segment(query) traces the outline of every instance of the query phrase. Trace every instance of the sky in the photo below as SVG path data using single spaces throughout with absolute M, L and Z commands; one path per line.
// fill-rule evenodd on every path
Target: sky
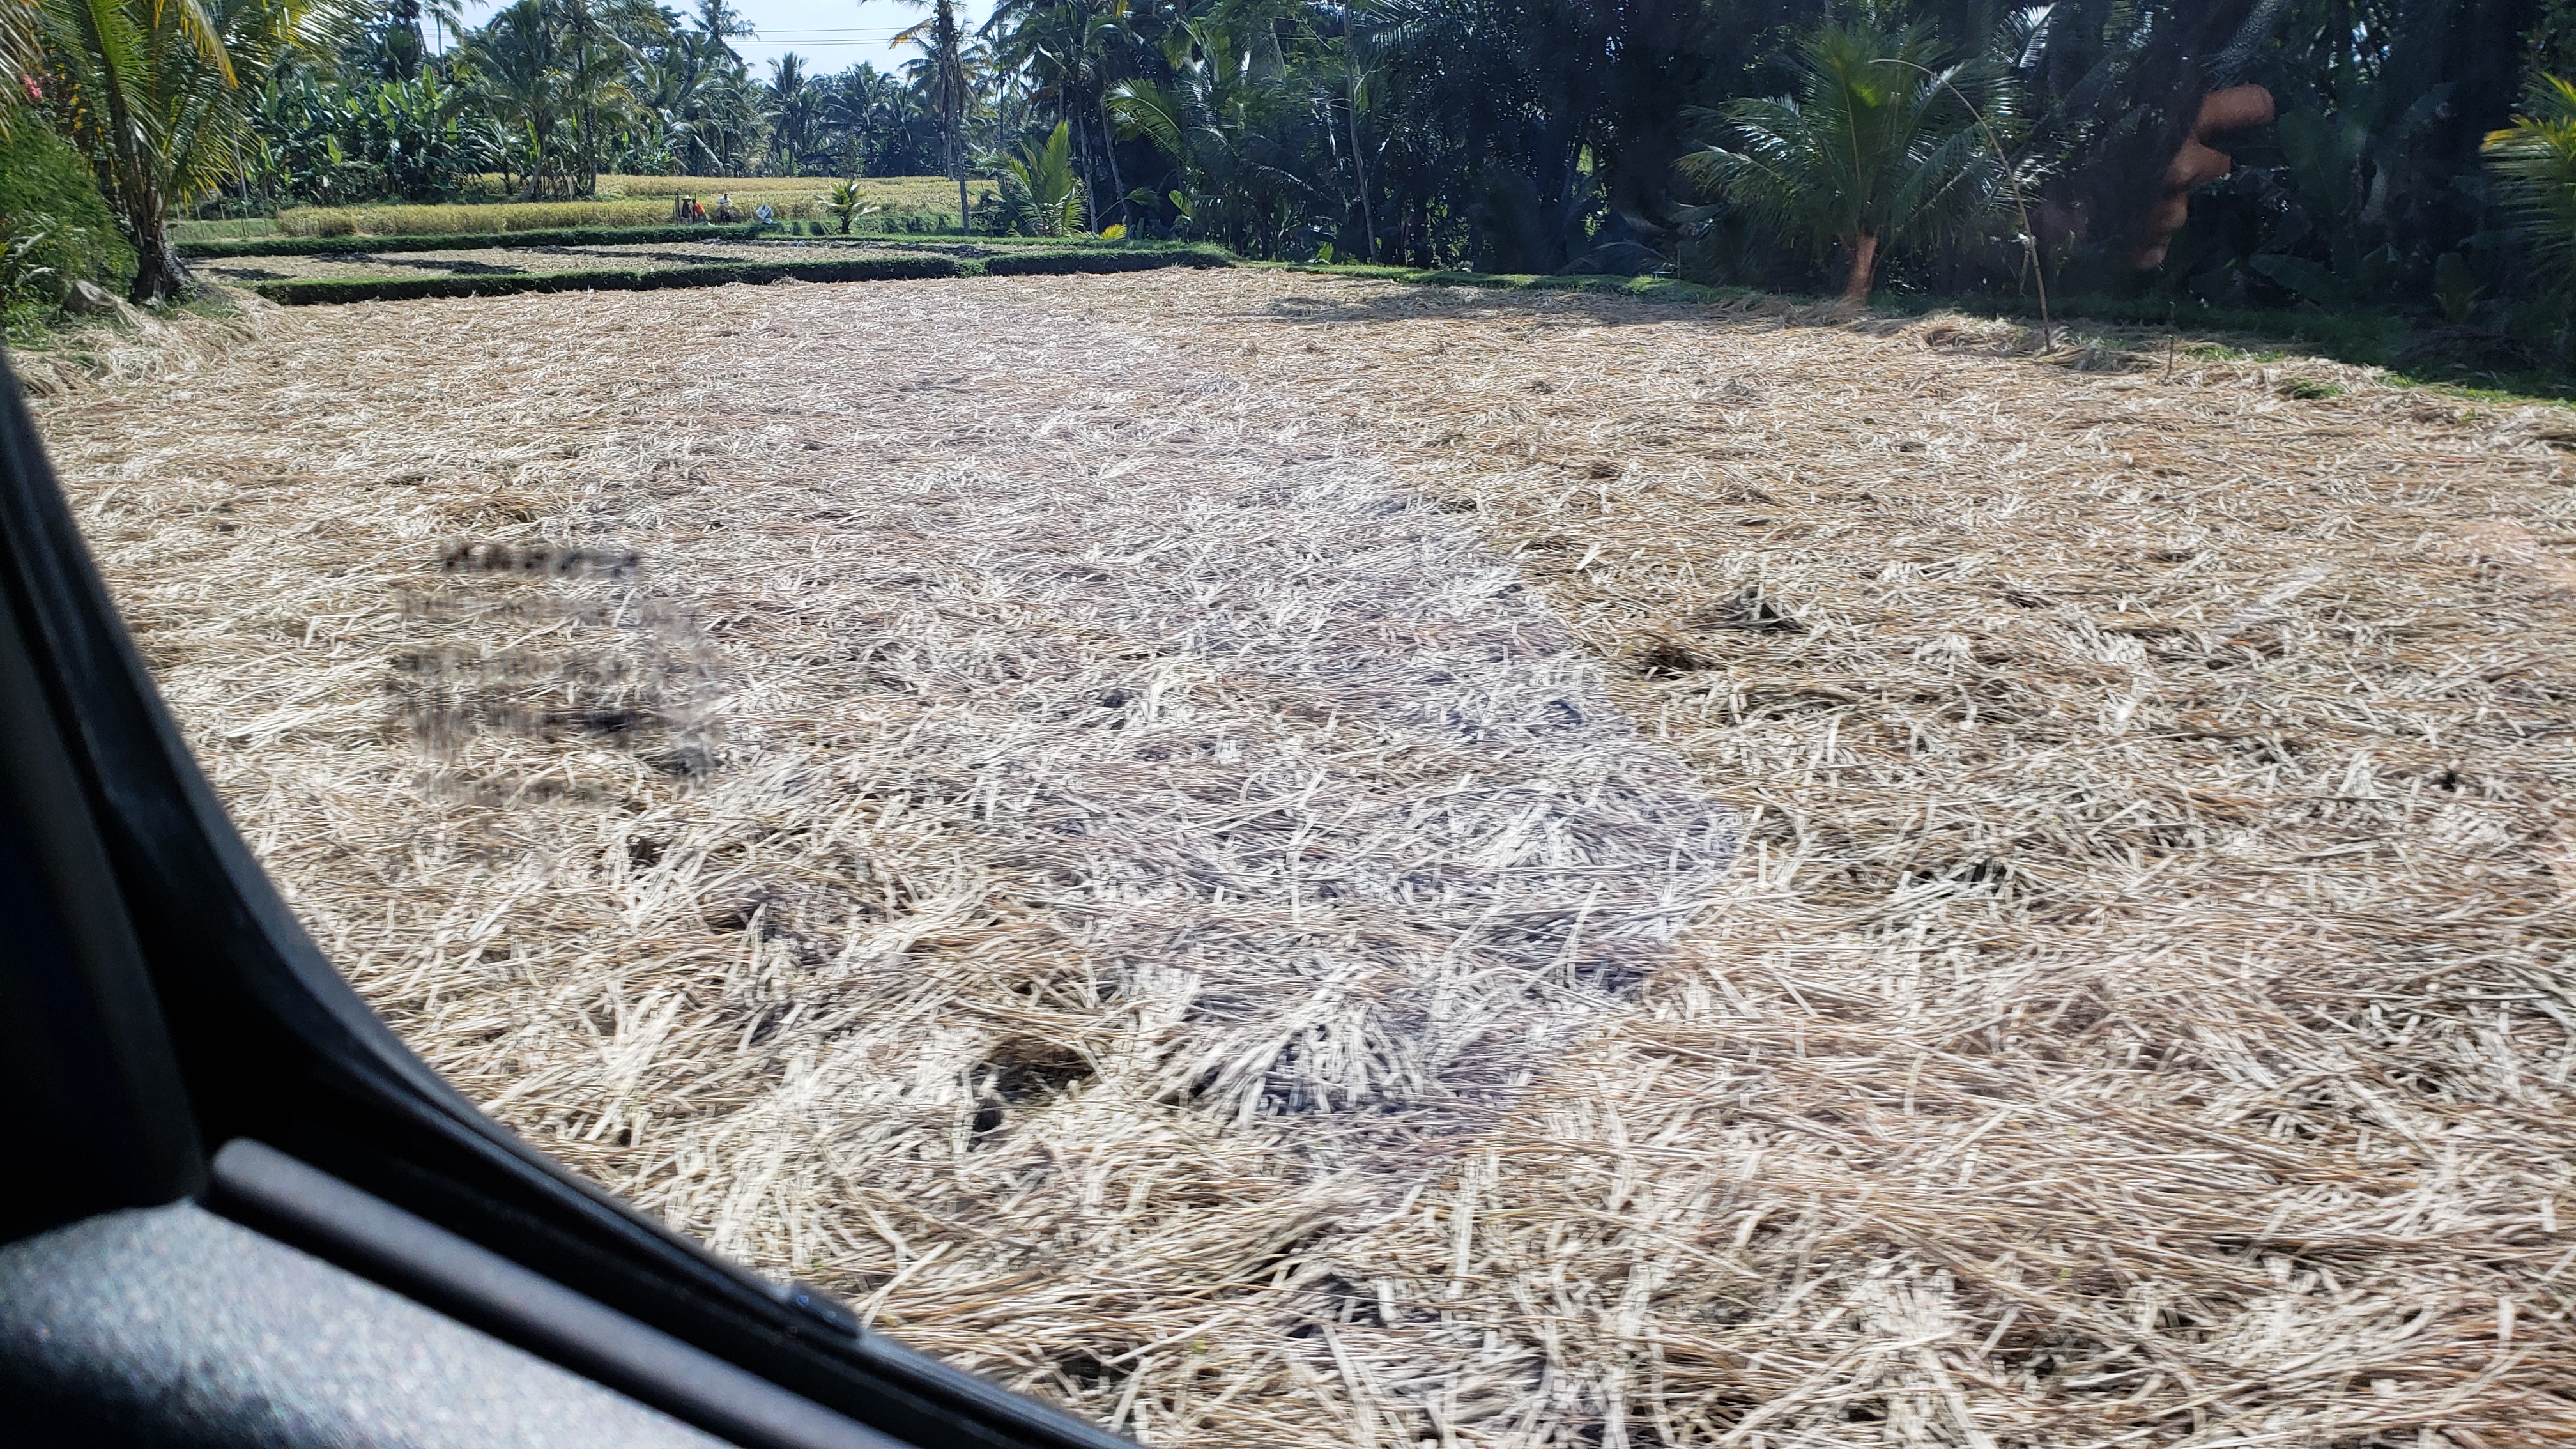
M 882 70 L 891 69 L 913 54 L 909 46 L 900 52 L 888 49 L 891 36 L 922 18 L 927 10 L 895 0 L 730 0 L 757 34 L 733 39 L 733 45 L 749 62 L 754 77 L 767 78 L 773 59 L 791 50 L 805 59 L 810 74 L 835 73 L 865 60 Z M 480 25 L 502 0 L 468 0 L 463 9 L 469 24 Z M 991 0 L 967 0 L 969 24 L 978 24 L 990 13 Z M 693 7 L 686 0 L 664 0 L 684 13 Z

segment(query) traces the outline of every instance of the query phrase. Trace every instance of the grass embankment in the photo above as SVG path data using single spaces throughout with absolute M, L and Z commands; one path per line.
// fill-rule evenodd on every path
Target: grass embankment
M 643 198 L 626 200 L 286 209 L 277 216 L 279 233 L 294 237 L 375 236 L 541 231 L 593 227 L 638 227 L 673 221 L 673 203 L 666 199 Z M 764 202 L 791 219 L 808 220 L 820 214 L 812 193 L 736 199 L 744 211 Z
M 1740 288 L 1716 288 L 1659 276 L 1511 274 L 1487 273 L 1453 269 L 1426 269 L 1370 264 L 1288 262 L 1267 264 L 1288 271 L 1375 281 L 1513 291 L 1562 291 L 1697 304 L 1725 302 L 1759 295 Z
M 2393 309 L 2311 311 L 2220 308 L 2158 300 L 2086 296 L 2054 300 L 2050 317 L 2061 326 L 2075 324 L 2084 334 L 2069 356 L 2092 368 L 2144 365 L 2159 340 L 2193 333 L 2193 341 L 2175 344 L 2200 358 L 2263 362 L 2288 358 L 2291 350 L 2387 371 L 2390 383 L 2441 387 L 2502 400 L 2576 401 L 2576 378 L 2533 343 L 2482 329 L 2436 323 Z M 1830 309 L 1831 299 L 1783 297 L 1732 287 L 1710 287 L 1664 277 L 1498 274 L 1354 264 L 1285 263 L 1284 270 L 1362 279 L 1510 291 L 1562 291 L 1701 305 L 1765 306 Z M 1906 317 L 1941 311 L 2037 324 L 2040 316 L 2035 301 L 1882 294 L 1872 311 Z
M 809 222 L 827 219 L 820 197 L 834 182 L 824 178 L 601 177 L 599 198 L 579 201 L 507 202 L 286 208 L 276 217 L 276 230 L 286 236 L 411 235 L 538 231 L 585 227 L 636 227 L 671 221 L 676 198 L 692 195 L 711 207 L 718 196 L 729 195 L 735 208 L 746 215 L 765 204 L 782 219 Z M 879 210 L 858 221 L 859 228 L 874 232 L 921 232 L 955 228 L 954 184 L 943 178 L 863 178 L 861 185 L 867 204 Z M 951 204 L 944 210 L 937 206 L 943 192 Z
M 1211 248 L 1175 247 L 1116 249 L 1097 247 L 1083 249 L 1027 250 L 982 257 L 961 257 L 927 250 L 828 260 L 754 261 L 648 269 L 624 268 L 507 275 L 475 274 L 427 277 L 294 280 L 254 283 L 251 289 L 272 301 L 292 305 L 418 300 L 572 291 L 635 291 L 794 281 L 816 282 L 891 281 L 986 275 L 1002 276 L 1129 272 L 1172 267 L 1211 268 L 1233 266 L 1230 256 Z
M 224 259 L 249 257 L 358 255 L 453 250 L 496 245 L 518 247 L 607 245 L 678 241 L 727 241 L 752 239 L 763 232 L 757 225 L 712 226 L 704 223 L 648 227 L 566 227 L 547 231 L 470 233 L 380 237 L 344 235 L 301 237 L 269 235 L 230 240 L 188 240 L 176 244 L 182 256 L 193 259 Z
M 369 236 L 292 237 L 267 234 L 234 239 L 181 241 L 180 254 L 192 259 L 355 256 L 473 250 L 628 245 L 674 242 L 730 243 L 752 241 L 803 243 L 840 241 L 907 250 L 934 250 L 965 257 L 981 257 L 1000 250 L 1063 249 L 1152 253 L 1187 252 L 1216 260 L 1210 264 L 1240 264 L 1231 253 L 1205 243 L 1112 240 L 1089 235 L 1061 237 L 981 236 L 887 240 L 856 228 L 846 235 L 830 224 L 813 228 L 745 224 L 721 226 L 694 223 L 644 227 L 571 227 L 545 231 Z

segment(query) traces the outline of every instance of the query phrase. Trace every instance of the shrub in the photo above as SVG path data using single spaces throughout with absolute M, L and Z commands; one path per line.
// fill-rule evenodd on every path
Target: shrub
M 1729 146 L 1713 145 L 1687 154 L 1676 164 L 1684 176 L 1716 193 L 1767 230 L 1820 256 L 1835 247 L 1848 262 L 1842 299 L 1852 305 L 1868 302 L 1881 248 L 1970 236 L 2004 193 L 2006 178 L 1981 141 L 1977 110 L 2000 108 L 2009 97 L 2001 76 L 1981 61 L 1941 71 L 1943 49 L 1926 26 L 1887 30 L 1865 8 L 1851 25 L 1827 23 L 1800 41 L 1801 98 L 1740 98 L 1716 112 L 1693 112 L 1701 122 L 1718 121 Z M 1983 92 L 1984 105 L 1972 109 L 1965 97 Z
M 0 307 L 12 332 L 22 334 L 51 315 L 71 283 L 85 280 L 119 295 L 127 288 L 135 267 L 134 253 L 117 229 L 86 162 L 61 139 L 22 112 L 12 138 L 0 146 Z
M 1081 230 L 1082 188 L 1071 161 L 1068 123 L 1060 121 L 1043 146 L 1022 146 L 1019 155 L 1003 159 L 1002 201 L 997 214 L 1001 229 L 1052 238 Z

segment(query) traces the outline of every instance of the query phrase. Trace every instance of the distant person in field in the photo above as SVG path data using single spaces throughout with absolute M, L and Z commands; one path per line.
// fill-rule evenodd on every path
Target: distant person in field
M 731 205 L 729 193 L 721 193 L 718 198 L 715 219 L 718 223 L 731 223 L 736 219 Z
M 763 203 L 756 208 L 756 215 L 758 222 L 764 226 L 772 224 L 774 220 L 774 210 L 769 204 Z

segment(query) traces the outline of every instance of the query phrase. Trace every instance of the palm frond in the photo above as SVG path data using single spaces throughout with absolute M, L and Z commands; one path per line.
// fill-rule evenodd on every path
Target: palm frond
M 1143 137 L 1175 161 L 1187 162 L 1186 133 L 1189 127 L 1184 104 L 1174 90 L 1152 81 L 1130 80 L 1113 87 L 1106 102 L 1121 139 Z
M 2519 233 L 2559 290 L 2576 293 L 2576 83 L 2555 76 L 2542 78 L 2531 88 L 2525 113 L 2515 116 L 2511 125 L 2487 135 L 2481 149 Z

